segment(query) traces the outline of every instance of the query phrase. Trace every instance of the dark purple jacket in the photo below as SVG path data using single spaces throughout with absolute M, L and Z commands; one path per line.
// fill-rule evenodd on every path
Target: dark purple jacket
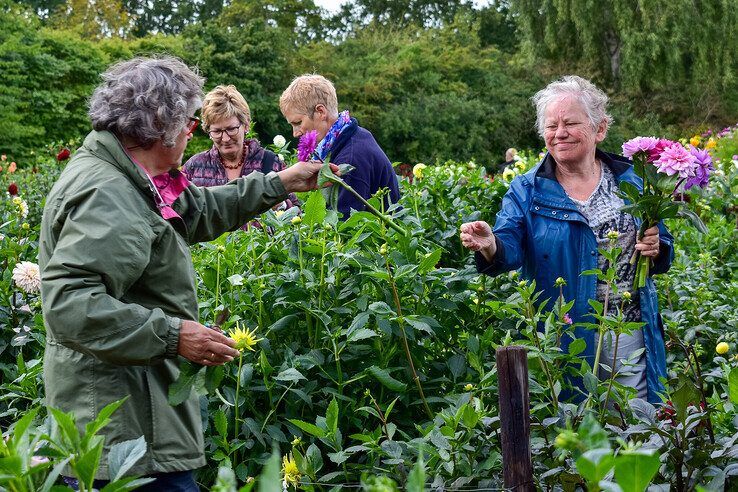
M 351 122 L 348 127 L 343 130 L 334 144 L 330 154 L 330 161 L 337 165 L 348 163 L 356 168 L 346 176 L 345 181 L 364 198 L 368 199 L 381 188 L 386 188 L 390 190 L 389 201 L 393 203 L 398 201 L 400 196 L 397 177 L 391 163 L 370 132 L 359 126 L 356 118 L 351 118 Z M 343 188 L 339 193 L 337 210 L 343 214 L 345 220 L 349 216 L 351 209 L 363 212 L 364 206 L 356 197 Z

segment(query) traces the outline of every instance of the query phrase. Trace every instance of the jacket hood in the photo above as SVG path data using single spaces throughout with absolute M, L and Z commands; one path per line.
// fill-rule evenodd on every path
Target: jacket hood
M 153 193 L 152 185 L 150 179 L 142 168 L 134 162 L 130 156 L 125 150 L 120 140 L 111 131 L 97 131 L 93 130 L 88 134 L 83 143 L 83 147 L 96 157 L 114 167 L 129 178 L 137 187 Z

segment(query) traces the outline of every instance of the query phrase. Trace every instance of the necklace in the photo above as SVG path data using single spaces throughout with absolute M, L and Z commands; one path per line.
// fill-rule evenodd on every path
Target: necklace
M 225 161 L 223 159 L 222 164 L 225 168 L 234 170 L 239 168 L 242 166 L 242 162 L 240 161 L 233 165 L 229 164 Z

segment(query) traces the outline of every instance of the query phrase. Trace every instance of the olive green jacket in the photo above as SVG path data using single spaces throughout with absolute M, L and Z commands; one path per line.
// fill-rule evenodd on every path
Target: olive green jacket
M 188 244 L 215 239 L 288 197 L 277 174 L 253 173 L 223 186 L 202 189 L 191 184 L 171 206 L 182 218 L 163 220 L 155 201 L 155 191 L 148 176 L 130 159 L 113 133 L 92 131 L 66 167 L 47 198 L 41 226 L 39 260 L 41 273 L 43 310 L 47 332 L 44 371 L 47 405 L 75 414 L 80 431 L 106 405 L 127 396 L 128 400 L 112 417 L 112 422 L 102 430 L 106 441 L 101 467 L 96 478 L 108 480 L 107 453 L 112 444 L 144 436 L 147 443 L 147 453 L 130 472 L 139 475 L 195 469 L 205 464 L 202 425 L 198 398 L 194 395 L 176 408 L 167 403 L 168 386 L 175 381 L 179 374 L 178 343 L 181 320 L 199 320 L 194 272 Z

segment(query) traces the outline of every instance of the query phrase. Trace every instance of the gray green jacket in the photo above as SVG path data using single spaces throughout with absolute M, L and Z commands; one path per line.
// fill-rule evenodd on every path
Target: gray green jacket
M 179 376 L 177 351 L 181 320 L 198 320 L 195 274 L 188 245 L 214 239 L 226 231 L 237 229 L 241 224 L 288 197 L 277 174 L 254 173 L 223 186 L 207 188 L 189 186 L 172 205 L 182 219 L 164 220 L 158 211 L 149 177 L 129 158 L 112 132 L 91 132 L 67 166 L 47 198 L 42 221 L 39 258 L 41 272 L 43 309 L 47 333 L 44 371 L 47 405 L 75 414 L 80 430 L 106 405 L 129 395 L 128 401 L 113 415 L 111 423 L 101 432 L 106 436 L 106 447 L 97 479 L 107 479 L 107 450 L 114 443 L 145 436 L 147 452 L 130 473 L 141 474 L 190 470 L 205 465 L 203 436 L 198 398 L 194 395 L 176 408 L 167 403 L 168 386 Z

